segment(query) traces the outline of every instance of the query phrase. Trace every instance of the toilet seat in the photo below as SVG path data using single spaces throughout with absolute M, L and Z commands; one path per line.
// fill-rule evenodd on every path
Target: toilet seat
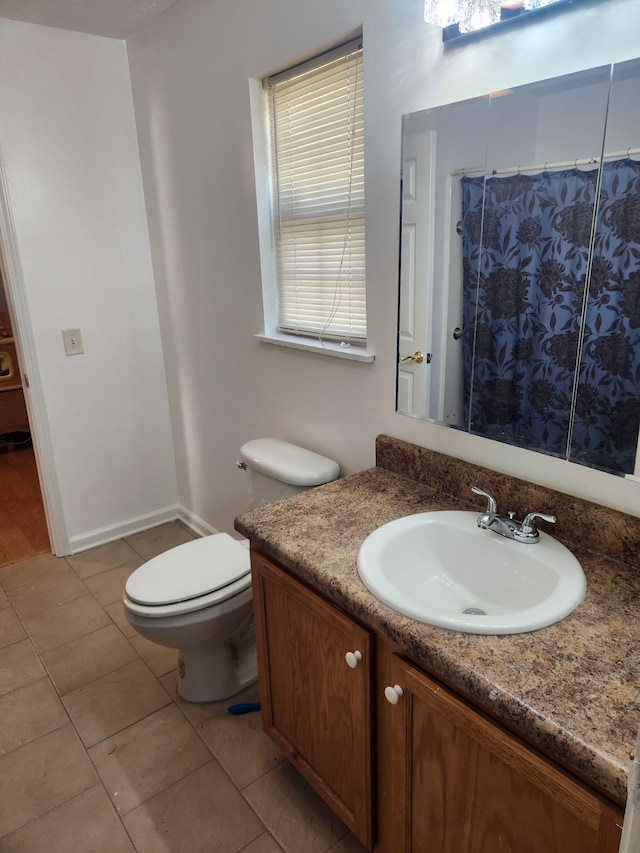
M 138 616 L 150 618 L 172 617 L 185 616 L 207 608 L 224 603 L 246 591 L 251 593 L 251 576 L 250 571 L 246 576 L 216 592 L 210 594 L 169 605 L 150 606 L 137 604 L 125 594 L 123 598 L 125 609 Z
M 133 612 L 150 616 L 175 615 L 196 611 L 228 599 L 250 586 L 251 580 L 249 551 L 245 544 L 234 539 L 226 533 L 219 533 L 189 542 L 171 549 L 150 560 L 132 573 L 125 584 L 125 603 Z

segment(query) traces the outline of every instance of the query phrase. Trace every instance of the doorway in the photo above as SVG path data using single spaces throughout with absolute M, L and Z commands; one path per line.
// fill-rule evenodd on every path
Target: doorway
M 13 326 L 9 312 L 7 293 L 0 269 L 0 566 L 29 558 L 51 550 L 43 499 L 37 468 L 23 386 L 23 372 L 19 366 Z

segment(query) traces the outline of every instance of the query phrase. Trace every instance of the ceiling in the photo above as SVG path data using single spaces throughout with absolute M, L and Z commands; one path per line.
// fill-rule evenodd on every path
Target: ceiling
M 0 0 L 0 18 L 15 20 L 108 37 L 123 39 L 174 5 L 179 0 Z

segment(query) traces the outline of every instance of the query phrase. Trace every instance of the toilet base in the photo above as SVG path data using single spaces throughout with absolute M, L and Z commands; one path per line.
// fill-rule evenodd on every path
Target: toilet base
M 179 650 L 178 693 L 186 701 L 196 703 L 212 702 L 227 699 L 251 684 L 256 682 L 258 678 L 256 651 L 244 653 L 239 661 L 236 647 L 231 643 L 224 643 L 217 647 L 193 648 Z
M 213 702 L 228 698 L 257 680 L 257 670 L 254 628 L 252 618 L 252 590 L 249 586 L 238 594 L 215 605 L 183 614 L 152 616 L 138 613 L 126 594 L 123 600 L 127 620 L 138 633 L 150 641 L 179 651 L 179 668 L 178 693 L 185 700 L 191 702 Z

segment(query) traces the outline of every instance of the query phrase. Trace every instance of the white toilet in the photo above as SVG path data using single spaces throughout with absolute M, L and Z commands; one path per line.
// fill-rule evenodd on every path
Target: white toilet
M 185 700 L 193 702 L 210 702 L 230 697 L 258 679 L 252 618 L 252 592 L 248 541 L 239 541 L 225 533 L 218 533 L 180 545 L 161 554 L 135 570 L 127 580 L 123 600 L 127 620 L 139 634 L 158 644 L 179 650 L 179 670 L 178 691 Z M 340 471 L 337 463 L 323 456 L 277 439 L 266 438 L 250 441 L 241 447 L 241 467 L 246 467 L 251 475 L 252 506 L 257 506 L 304 491 L 337 478 Z

